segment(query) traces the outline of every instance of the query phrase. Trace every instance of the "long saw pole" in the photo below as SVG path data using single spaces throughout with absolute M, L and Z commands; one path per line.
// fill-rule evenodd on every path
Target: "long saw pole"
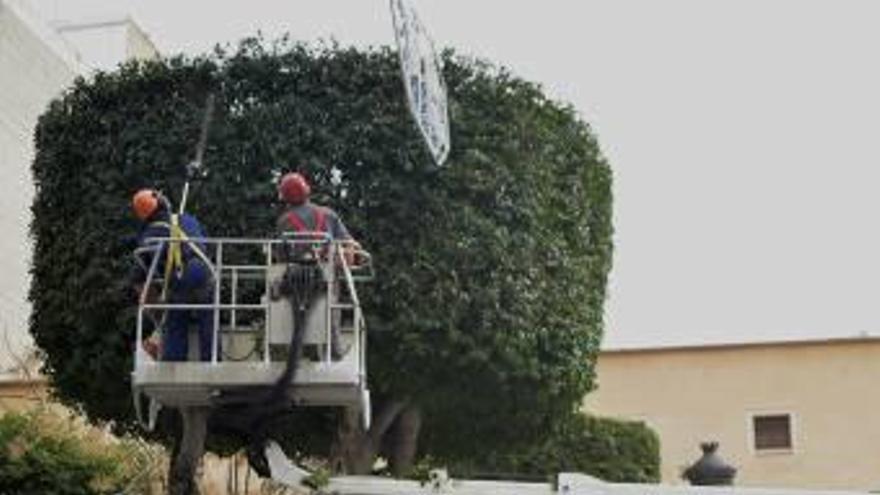
M 202 122 L 199 139 L 196 148 L 195 159 L 187 165 L 186 172 L 187 175 L 182 194 L 179 209 L 179 214 L 184 214 L 189 192 L 191 179 L 201 172 L 210 124 L 213 118 L 215 100 L 213 93 L 209 93 L 206 100 L 205 109 Z

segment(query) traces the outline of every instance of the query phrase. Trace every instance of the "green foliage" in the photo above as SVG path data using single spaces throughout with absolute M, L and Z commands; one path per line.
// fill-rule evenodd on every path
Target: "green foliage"
M 131 442 L 121 442 L 111 439 L 103 432 L 86 430 L 85 426 L 42 410 L 38 410 L 26 414 L 8 413 L 0 417 L 0 493 L 31 494 L 53 494 L 66 495 L 117 493 L 123 489 L 146 489 L 150 479 L 139 479 L 146 465 L 146 459 L 139 455 Z
M 407 111 L 395 53 L 385 47 L 367 52 L 336 47 L 314 48 L 283 42 L 268 46 L 251 39 L 230 55 L 126 65 L 116 72 L 79 81 L 41 117 L 36 135 L 33 280 L 31 333 L 46 355 L 46 369 L 62 400 L 82 407 L 91 418 L 110 420 L 121 430 L 134 428 L 128 397 L 134 311 L 123 279 L 130 257 L 123 239 L 138 228 L 127 208 L 131 193 L 141 186 L 157 186 L 176 198 L 184 179 L 184 164 L 192 158 L 207 92 L 216 95 L 216 110 L 205 158 L 206 178 L 194 185 L 189 204 L 213 236 L 270 236 L 278 210 L 273 182 L 279 172 L 299 167 L 313 178 L 316 201 L 333 206 L 378 263 L 378 279 L 361 294 L 369 329 L 369 382 L 376 398 L 407 397 L 418 403 L 425 415 L 426 448 L 443 454 L 477 452 L 486 445 L 504 445 L 528 440 L 527 431 L 539 432 L 551 419 L 569 413 L 593 385 L 595 358 L 602 331 L 602 308 L 611 260 L 611 173 L 588 126 L 570 108 L 548 99 L 538 86 L 486 65 L 446 54 L 444 74 L 449 90 L 453 147 L 446 167 L 436 170 Z
M 643 423 L 578 414 L 559 424 L 543 441 L 518 451 L 486 455 L 477 461 L 469 463 L 453 462 L 451 470 L 457 476 L 467 477 L 482 473 L 495 473 L 508 478 L 532 475 L 536 476 L 551 477 L 561 472 L 582 472 L 610 482 L 657 483 L 660 479 L 660 444 L 658 435 Z
M 421 458 L 416 462 L 413 465 L 405 477 L 419 482 L 422 487 L 430 481 L 431 471 L 438 468 L 437 461 L 428 455 Z
M 583 416 L 575 419 L 557 432 L 552 443 L 541 446 L 536 456 L 544 466 L 556 466 L 556 471 L 578 471 L 588 473 L 607 481 L 620 482 L 660 482 L 660 444 L 658 435 L 642 422 L 625 421 L 614 419 Z
M 314 490 L 320 490 L 329 485 L 330 479 L 330 471 L 325 468 L 320 468 L 307 477 L 302 482 L 303 485 Z

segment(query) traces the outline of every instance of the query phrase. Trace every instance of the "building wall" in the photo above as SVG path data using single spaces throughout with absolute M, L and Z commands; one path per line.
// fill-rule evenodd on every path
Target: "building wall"
M 97 20 L 79 21 L 75 14 L 84 6 L 83 2 L 48 0 L 0 0 L 0 171 L 2 175 L 0 182 L 0 283 L 0 380 L 14 377 L 7 372 L 28 356 L 33 346 L 27 330 L 30 307 L 26 299 L 29 286 L 29 269 L 32 246 L 29 238 L 30 208 L 34 194 L 30 169 L 34 154 L 34 129 L 40 114 L 44 112 L 49 102 L 69 86 L 77 75 L 88 76 L 93 69 L 111 70 L 127 58 L 156 58 L 158 54 L 152 42 L 130 17 L 114 12 L 110 20 L 100 20 L 101 9 L 94 11 Z
M 45 379 L 39 378 L 30 380 L 22 379 L 0 381 L 0 415 L 7 412 L 26 412 L 31 410 L 44 403 L 48 400 L 48 389 Z
M 880 380 L 880 340 L 851 340 L 846 341 L 753 345 L 686 349 L 602 352 L 598 362 L 599 389 L 587 398 L 584 409 L 598 414 L 644 420 L 657 431 L 661 439 L 662 475 L 664 483 L 679 483 L 682 469 L 700 457 L 698 443 L 709 440 L 720 441 L 719 455 L 738 468 L 737 485 L 880 490 L 880 395 L 875 392 Z M 753 447 L 751 415 L 780 412 L 793 415 L 793 449 L 788 452 L 755 452 Z
M 30 206 L 34 193 L 29 166 L 33 157 L 33 130 L 39 116 L 45 109 L 48 102 L 73 80 L 79 68 L 74 56 L 65 56 L 63 41 L 37 27 L 37 22 L 29 18 L 26 10 L 19 7 L 18 2 L 2 0 L 0 4 L 0 171 L 2 178 L 0 185 L 0 278 L 0 372 L 13 364 L 12 353 L 23 353 L 30 341 L 26 328 L 30 308 L 26 300 L 29 279 L 28 272 L 31 249 L 28 233 L 30 218 Z
M 125 58 L 129 59 L 146 60 L 159 58 L 159 54 L 157 49 L 151 40 L 143 30 L 134 22 L 129 17 L 126 24 L 127 33 L 126 40 L 126 47 Z
M 121 63 L 130 59 L 137 59 L 141 60 L 158 58 L 158 53 L 152 42 L 131 18 L 123 17 L 118 19 L 81 21 L 58 23 L 56 29 L 77 51 L 88 66 L 93 69 L 107 71 L 112 71 Z
M 59 32 L 81 55 L 83 59 L 91 68 L 108 71 L 113 70 L 118 63 L 125 58 L 127 27 L 121 19 L 108 22 L 92 23 L 81 25 L 61 25 L 56 28 Z

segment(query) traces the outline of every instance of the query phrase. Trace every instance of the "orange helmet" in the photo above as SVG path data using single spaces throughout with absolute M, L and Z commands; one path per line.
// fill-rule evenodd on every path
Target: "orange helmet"
M 141 189 L 132 197 L 132 206 L 135 214 L 140 220 L 144 221 L 151 217 L 159 208 L 160 204 L 160 200 L 158 192 L 152 189 Z
M 297 205 L 304 203 L 309 197 L 311 192 L 310 185 L 303 175 L 294 172 L 285 174 L 279 181 L 278 189 L 281 199 L 290 204 Z

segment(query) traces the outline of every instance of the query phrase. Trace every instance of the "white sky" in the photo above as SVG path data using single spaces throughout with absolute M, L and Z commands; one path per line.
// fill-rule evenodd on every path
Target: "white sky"
M 615 255 L 607 312 L 606 347 L 688 344 L 708 342 L 849 336 L 865 332 L 880 334 L 875 300 L 880 282 L 880 242 L 875 217 L 880 211 L 880 154 L 875 143 L 880 132 L 880 71 L 878 65 L 880 1 L 693 0 L 635 1 L 535 0 L 415 0 L 436 43 L 503 63 L 525 78 L 543 83 L 551 94 L 574 104 L 595 130 L 615 173 Z M 209 1 L 132 0 L 133 13 L 163 53 L 208 51 L 216 42 L 232 42 L 260 30 L 270 37 L 289 30 L 296 39 L 335 38 L 344 44 L 393 43 L 387 0 Z

